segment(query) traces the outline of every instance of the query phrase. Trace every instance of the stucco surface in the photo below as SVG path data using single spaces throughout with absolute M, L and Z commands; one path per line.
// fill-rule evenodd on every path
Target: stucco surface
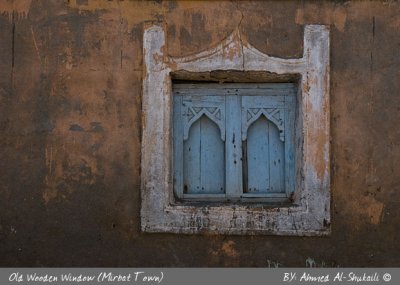
M 241 2 L 107 1 L 73 0 L 68 1 L 7 0 L 0 2 L 0 266 L 266 266 L 278 264 L 285 266 L 304 266 L 310 257 L 320 266 L 400 266 L 400 250 L 397 242 L 400 237 L 400 162 L 400 96 L 400 55 L 399 21 L 400 4 L 391 1 L 379 2 L 301 2 L 279 1 Z M 144 26 L 150 23 L 166 25 L 167 54 L 178 57 L 188 56 L 216 45 L 237 29 L 256 48 L 269 55 L 284 58 L 301 57 L 303 50 L 303 27 L 307 24 L 330 24 L 330 75 L 332 234 L 326 237 L 299 237 L 147 234 L 140 233 L 140 161 L 142 112 L 141 107 L 143 68 L 142 39 Z

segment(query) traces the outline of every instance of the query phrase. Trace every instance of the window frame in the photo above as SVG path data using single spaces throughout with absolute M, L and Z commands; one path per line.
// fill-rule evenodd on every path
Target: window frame
M 286 59 L 267 56 L 253 47 L 236 31 L 216 47 L 188 57 L 176 58 L 167 55 L 164 27 L 157 25 L 145 26 L 143 41 L 144 65 L 142 110 L 143 114 L 142 127 L 141 194 L 141 229 L 145 232 L 235 234 L 307 235 L 306 236 L 330 234 L 330 165 L 329 142 L 329 27 L 321 25 L 306 25 L 304 31 L 304 49 L 302 58 Z M 172 76 L 186 77 L 190 74 L 196 76 L 210 75 L 214 71 L 230 72 L 235 71 L 254 78 L 254 74 L 262 74 L 267 78 L 274 80 L 296 76 L 299 78 L 298 99 L 299 122 L 296 127 L 299 135 L 296 139 L 296 177 L 295 190 L 291 204 L 271 206 L 262 203 L 249 206 L 245 203 L 227 204 L 217 204 L 205 203 L 199 204 L 181 203 L 173 196 L 172 169 Z

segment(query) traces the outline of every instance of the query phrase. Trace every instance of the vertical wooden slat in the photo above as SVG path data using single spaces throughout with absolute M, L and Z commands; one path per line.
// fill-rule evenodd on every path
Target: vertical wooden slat
M 242 180 L 242 150 L 241 127 L 241 96 L 234 95 L 226 96 L 226 137 L 225 141 L 226 157 L 226 193 L 227 197 L 240 197 L 243 191 Z
M 225 165 L 224 144 L 221 138 L 220 131 L 217 125 L 205 116 L 203 116 L 200 121 L 201 129 L 201 149 L 200 153 L 201 161 L 200 169 L 201 181 L 201 193 L 214 193 L 223 194 L 225 191 Z
M 197 193 L 201 191 L 201 175 L 200 171 L 201 159 L 201 125 L 199 120 L 191 126 L 188 139 L 184 141 L 183 162 L 183 193 Z
M 285 188 L 288 198 L 294 192 L 295 188 L 295 121 L 296 99 L 293 91 L 292 96 L 287 96 L 285 100 L 285 161 Z
M 248 186 L 247 193 L 263 193 L 268 192 L 269 188 L 270 181 L 269 172 L 270 174 L 269 166 L 270 168 L 269 159 L 269 125 L 267 119 L 263 116 L 262 116 L 257 120 L 249 127 L 247 137 L 247 152 L 248 174 Z
M 183 118 L 181 110 L 182 100 L 182 96 L 175 96 L 173 99 L 173 142 L 174 144 L 173 149 L 173 153 L 174 187 L 175 193 L 179 198 L 183 198 Z
M 269 192 L 275 193 L 280 192 L 285 193 L 284 184 L 284 143 L 280 139 L 280 134 L 278 129 L 272 122 L 268 122 L 269 126 L 269 168 L 270 186 Z
M 243 141 L 242 142 L 242 177 L 243 193 L 247 193 L 248 191 L 248 160 L 247 143 L 247 139 Z

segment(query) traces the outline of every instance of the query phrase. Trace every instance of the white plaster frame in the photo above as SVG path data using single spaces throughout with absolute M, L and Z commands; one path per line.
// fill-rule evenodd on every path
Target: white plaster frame
M 263 234 L 286 235 L 325 235 L 330 233 L 330 184 L 329 109 L 329 27 L 321 25 L 306 25 L 304 31 L 304 49 L 302 58 L 284 59 L 268 56 L 241 39 L 239 31 L 235 32 L 215 48 L 188 57 L 174 58 L 167 55 L 164 28 L 154 25 L 145 29 L 143 44 L 144 60 L 143 97 L 143 118 L 141 190 L 142 203 L 141 208 L 141 229 L 145 232 L 163 232 L 193 234 L 198 233 L 233 234 Z M 282 74 L 300 74 L 299 93 L 299 115 L 302 144 L 296 146 L 297 171 L 296 186 L 293 204 L 278 208 L 235 204 L 199 206 L 175 202 L 173 193 L 172 176 L 172 103 L 171 72 L 180 70 L 195 72 L 209 72 L 215 70 L 260 71 Z

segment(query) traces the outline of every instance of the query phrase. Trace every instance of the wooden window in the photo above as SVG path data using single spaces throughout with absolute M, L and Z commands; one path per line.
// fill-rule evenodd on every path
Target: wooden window
M 297 58 L 281 58 L 270 56 L 256 49 L 236 30 L 216 46 L 193 55 L 182 57 L 173 57 L 168 54 L 165 26 L 146 24 L 143 36 L 143 55 L 144 71 L 143 76 L 142 119 L 143 125 L 141 165 L 141 229 L 145 232 L 160 232 L 194 234 L 242 234 L 309 235 L 330 235 L 330 195 L 329 60 L 329 27 L 320 25 L 307 25 L 304 29 L 303 56 Z M 241 82 L 241 85 L 227 84 L 194 84 L 189 88 L 178 82 L 205 82 L 210 81 Z M 297 82 L 296 86 L 288 84 L 258 84 L 258 82 Z M 276 167 L 271 157 L 285 160 L 283 166 Z M 268 203 L 280 199 L 289 200 L 291 203 Z M 223 203 L 234 198 L 241 201 L 232 203 Z M 262 203 L 241 203 L 244 199 Z M 204 202 L 212 199 L 219 202 Z M 280 106 L 273 107 L 274 102 Z
M 278 83 L 206 84 L 173 84 L 173 149 L 174 191 L 177 198 L 201 200 L 235 200 L 240 199 L 248 201 L 287 201 L 294 190 L 295 173 L 294 152 L 296 97 L 296 86 L 292 83 Z

